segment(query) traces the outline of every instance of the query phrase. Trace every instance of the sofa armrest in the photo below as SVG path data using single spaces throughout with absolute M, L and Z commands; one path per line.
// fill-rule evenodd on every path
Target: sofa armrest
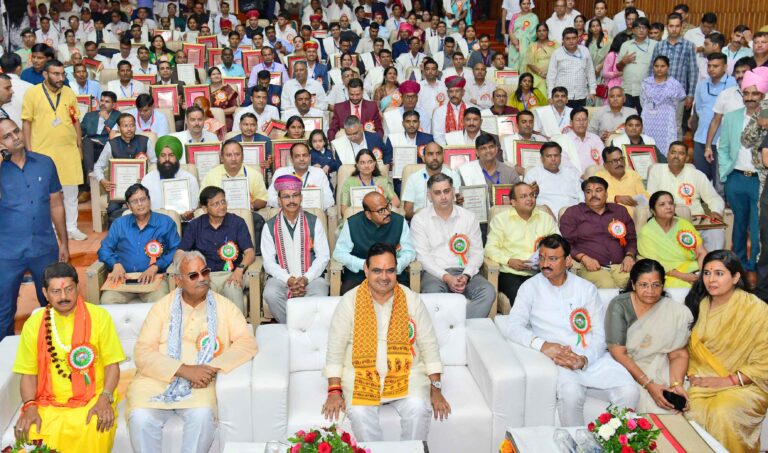
M 12 372 L 12 368 L 20 340 L 20 336 L 7 336 L 0 343 L 0 436 L 6 431 L 10 424 L 14 419 L 22 403 L 20 392 L 20 385 L 21 375 Z
M 409 278 L 410 289 L 417 294 L 420 293 L 421 278 L 421 274 L 423 267 L 421 263 L 417 260 L 413 260 L 408 266 Z
M 252 264 L 245 270 L 245 278 L 248 284 L 249 292 L 249 311 L 250 323 L 255 326 L 258 326 L 261 322 L 261 303 L 262 297 L 261 279 L 263 268 L 263 259 L 261 256 L 257 256 Z
M 283 439 L 286 434 L 288 413 L 289 355 L 289 337 L 286 325 L 282 324 L 261 325 L 257 329 L 256 334 L 259 351 L 252 361 L 251 388 L 253 435 L 253 442 L 265 442 Z
M 343 269 L 343 265 L 339 262 L 332 258 L 329 263 L 330 275 L 330 296 L 339 296 L 341 287 L 341 277 Z
M 526 380 L 522 365 L 514 355 L 510 354 L 503 337 L 490 319 L 467 319 L 467 365 L 493 415 L 492 440 L 492 445 L 499 445 L 502 441 L 507 428 L 524 426 L 525 412 Z
M 216 380 L 216 393 L 218 409 L 219 431 L 220 441 L 223 446 L 228 442 L 252 442 L 252 431 L 253 423 L 250 410 L 252 406 L 251 393 L 251 377 L 253 361 L 250 360 L 228 373 L 218 373 Z
M 498 285 L 499 271 L 500 267 L 498 263 L 486 257 L 485 256 L 480 272 L 493 287 L 497 296 L 494 301 L 489 314 L 489 318 L 493 319 L 498 311 Z
M 507 351 L 511 351 L 521 365 L 525 375 L 525 426 L 555 425 L 555 420 L 557 380 L 558 372 L 557 367 L 548 357 L 539 351 L 515 343 L 506 338 Z M 499 315 L 494 320 L 500 332 L 504 332 L 501 327 L 506 323 L 507 315 Z
M 86 270 L 86 300 L 92 304 L 100 304 L 100 299 L 101 287 L 106 279 L 108 272 L 106 266 L 103 262 L 97 261 L 89 266 Z

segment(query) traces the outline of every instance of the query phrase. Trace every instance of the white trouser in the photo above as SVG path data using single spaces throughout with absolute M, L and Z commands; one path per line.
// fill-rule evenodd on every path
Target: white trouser
M 426 399 L 415 397 L 408 397 L 384 403 L 392 406 L 400 417 L 401 429 L 401 440 L 418 440 L 427 441 L 432 412 L 430 403 Z M 347 411 L 355 438 L 359 441 L 365 441 L 370 442 L 383 440 L 383 434 L 379 420 L 379 410 L 381 406 L 347 405 Z
M 66 185 L 62 186 L 63 192 L 63 200 L 65 212 L 66 224 L 66 228 L 69 233 L 77 230 L 78 212 L 78 186 L 72 186 Z
M 585 426 L 587 422 L 584 418 L 584 405 L 589 387 L 584 386 L 574 380 L 568 379 L 558 379 L 557 388 L 557 398 L 559 415 L 562 426 Z M 611 404 L 622 407 L 635 407 L 639 398 L 639 393 L 637 385 L 633 382 L 619 386 L 602 389 L 607 394 Z
M 708 251 L 720 250 L 725 248 L 725 229 L 713 229 L 711 230 L 707 230 L 699 231 L 702 238 L 704 247 Z
M 187 453 L 207 453 L 210 449 L 214 439 L 215 432 L 217 428 L 212 410 L 206 407 L 178 409 L 159 409 L 141 408 L 132 410 L 128 416 L 129 433 L 132 446 L 135 453 L 153 453 L 161 451 L 163 427 L 170 417 L 176 415 L 182 418 L 184 422 L 181 451 Z

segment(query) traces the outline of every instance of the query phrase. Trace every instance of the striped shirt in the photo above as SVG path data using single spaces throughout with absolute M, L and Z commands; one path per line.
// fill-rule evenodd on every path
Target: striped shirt
M 666 40 L 661 41 L 654 49 L 651 62 L 653 62 L 657 56 L 662 55 L 667 56 L 670 61 L 669 75 L 677 80 L 684 88 L 687 96 L 693 97 L 698 77 L 698 71 L 695 48 L 693 43 L 684 39 L 680 39 L 677 43 L 673 44 Z M 651 63 L 648 73 L 649 76 L 653 76 L 653 63 Z

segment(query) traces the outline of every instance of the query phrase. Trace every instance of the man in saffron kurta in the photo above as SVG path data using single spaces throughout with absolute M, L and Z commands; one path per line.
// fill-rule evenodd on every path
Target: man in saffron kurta
M 182 452 L 209 452 L 215 433 L 216 406 L 215 377 L 220 372 L 227 373 L 251 359 L 258 352 L 255 338 L 240 309 L 226 298 L 210 290 L 210 270 L 207 266 L 205 258 L 199 251 L 178 253 L 173 264 L 180 271 L 176 276 L 177 290 L 155 303 L 147 316 L 134 348 L 134 354 L 137 372 L 127 391 L 127 417 L 133 449 L 137 453 L 161 451 L 163 425 L 175 414 L 184 420 Z
M 67 263 L 54 263 L 45 270 L 43 291 L 50 305 L 32 314 L 24 325 L 13 369 L 14 373 L 21 374 L 22 413 L 15 427 L 16 438 L 40 439 L 49 447 L 63 453 L 106 453 L 111 451 L 117 422 L 116 400 L 114 396 L 120 373 L 118 364 L 125 359 L 114 325 L 108 313 L 100 307 L 86 303 L 79 296 L 77 271 Z M 84 371 L 73 370 L 72 363 Z
M 430 412 L 442 420 L 450 414 L 450 407 L 441 392 L 441 378 L 442 368 L 437 339 L 428 313 L 418 295 L 396 282 L 396 250 L 391 244 L 376 243 L 369 249 L 364 269 L 367 279 L 343 296 L 334 313 L 328 339 L 325 374 L 328 379 L 328 397 L 322 409 L 324 416 L 330 420 L 337 419 L 341 411 L 347 410 L 355 437 L 361 441 L 380 441 L 384 437 L 379 421 L 379 407 L 383 404 L 391 404 L 401 417 L 401 440 L 427 440 L 430 422 Z M 387 338 L 383 342 L 376 338 Z

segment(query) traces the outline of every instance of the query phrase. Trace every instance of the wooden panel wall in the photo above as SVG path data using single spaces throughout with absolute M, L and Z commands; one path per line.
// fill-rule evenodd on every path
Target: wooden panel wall
M 726 34 L 726 40 L 730 40 L 730 34 L 735 26 L 742 23 L 748 25 L 754 32 L 768 23 L 768 1 L 764 0 L 694 0 L 686 2 L 685 0 L 637 0 L 636 4 L 639 9 L 643 10 L 652 22 L 665 22 L 665 18 L 675 5 L 681 3 L 687 3 L 690 9 L 689 21 L 697 26 L 701 17 L 705 12 L 711 11 L 716 13 L 718 17 L 717 29 Z M 545 20 L 552 15 L 553 11 L 554 0 L 534 0 L 536 11 L 540 19 Z M 593 14 L 594 0 L 576 0 L 576 9 L 589 19 Z M 607 0 L 609 12 L 611 16 L 620 10 L 623 6 L 623 0 Z M 492 13 L 495 20 L 500 14 L 500 0 L 492 0 Z

